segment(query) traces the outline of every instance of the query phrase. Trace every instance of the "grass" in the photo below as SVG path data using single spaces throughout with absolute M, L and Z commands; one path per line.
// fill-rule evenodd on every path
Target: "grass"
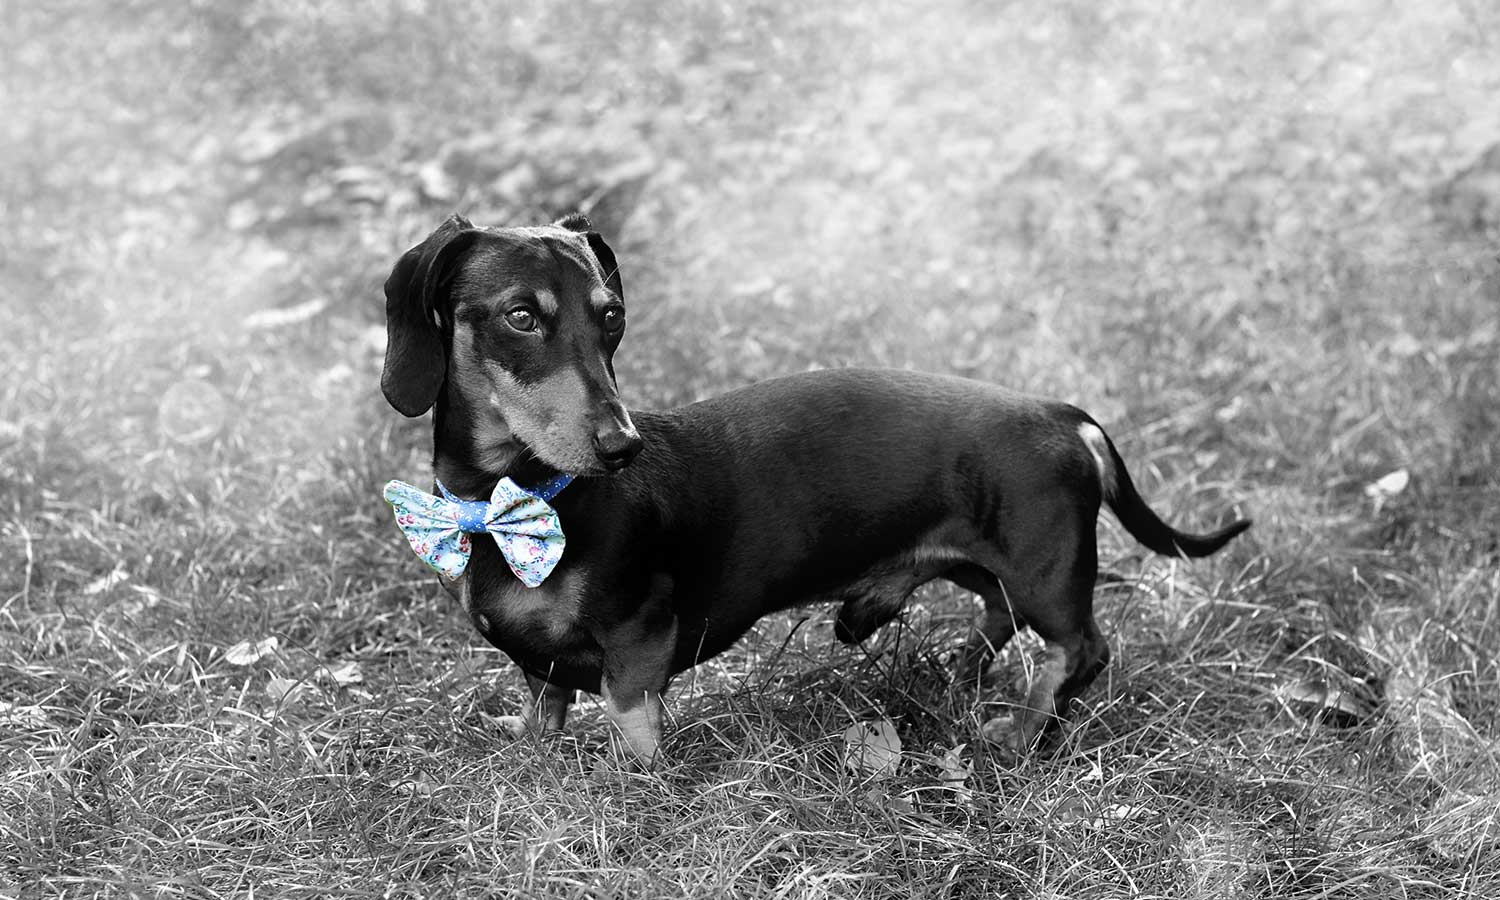
M 342 10 L 307 3 L 56 5 L 16 13 L 0 47 L 10 106 L 1 134 L 0 205 L 0 896 L 1276 897 L 1492 897 L 1500 893 L 1499 643 L 1500 207 L 1483 153 L 1500 142 L 1494 13 L 1478 4 L 1400 5 L 1332 0 L 1286 8 L 1103 3 L 877 4 L 838 9 L 628 2 L 514 9 L 455 1 Z M 1153 504 L 1191 527 L 1249 513 L 1257 528 L 1217 558 L 1190 566 L 1147 557 L 1104 518 L 1099 609 L 1115 656 L 1056 753 L 1011 763 L 990 752 L 979 731 L 1015 690 L 972 695 L 949 685 L 948 658 L 972 620 L 970 597 L 934 586 L 864 649 L 835 645 L 826 608 L 783 615 L 677 684 L 665 760 L 647 773 L 619 763 L 597 701 L 581 705 L 567 739 L 506 743 L 494 721 L 525 697 L 510 664 L 476 638 L 391 528 L 378 485 L 425 471 L 428 434 L 379 399 L 380 283 L 396 256 L 454 208 L 484 222 L 533 222 L 582 205 L 611 237 L 623 263 L 633 328 L 617 363 L 629 402 L 665 406 L 810 366 L 880 364 L 953 372 L 1074 399 L 1106 422 Z M 905 751 L 894 777 L 862 778 L 843 765 L 844 729 L 880 717 L 895 722 Z M 272 636 L 275 650 L 242 666 L 229 649 Z M 1399 469 L 1410 486 L 1378 501 L 1365 488 Z M 1003 657 L 1004 681 L 1025 677 L 1025 642 Z M 944 781 L 945 754 L 968 767 L 967 794 Z

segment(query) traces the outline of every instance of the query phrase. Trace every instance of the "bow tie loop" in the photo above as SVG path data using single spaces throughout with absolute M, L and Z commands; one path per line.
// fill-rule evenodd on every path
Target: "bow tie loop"
M 394 509 L 396 521 L 419 557 L 441 575 L 450 579 L 460 578 L 467 566 L 472 550 L 469 534 L 490 533 L 516 576 L 529 587 L 539 586 L 558 564 L 566 543 L 557 513 L 548 503 L 572 478 L 564 474 L 533 490 L 522 489 L 509 478 L 501 478 L 488 501 L 466 501 L 456 498 L 440 483 L 441 498 L 398 480 L 386 484 L 383 495 Z

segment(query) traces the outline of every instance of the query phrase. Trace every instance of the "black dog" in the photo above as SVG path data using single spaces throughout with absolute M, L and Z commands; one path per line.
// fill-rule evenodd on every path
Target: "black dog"
M 477 228 L 455 215 L 399 260 L 385 286 L 389 340 L 381 386 L 391 405 L 408 417 L 433 409 L 436 477 L 461 499 L 485 498 L 503 475 L 525 487 L 565 472 L 579 477 L 552 501 L 566 535 L 566 552 L 545 584 L 529 589 L 512 575 L 492 541 L 473 541 L 472 562 L 454 588 L 479 631 L 520 666 L 537 701 L 524 719 L 530 727 L 560 728 L 577 689 L 603 693 L 608 714 L 640 757 L 654 757 L 662 731 L 662 694 L 672 676 L 727 649 L 766 613 L 822 599 L 842 602 L 835 631 L 846 642 L 861 641 L 894 616 L 915 587 L 942 577 L 982 596 L 988 612 L 962 658 L 963 677 L 977 677 L 1019 627 L 1030 627 L 1046 644 L 1026 703 L 1007 729 L 1014 748 L 1026 748 L 1102 670 L 1109 653 L 1092 615 L 1098 509 L 1107 503 L 1131 535 L 1156 553 L 1194 557 L 1212 553 L 1250 525 L 1242 520 L 1207 535 L 1184 534 L 1164 523 L 1139 497 L 1114 446 L 1094 419 L 1068 404 L 1021 396 L 977 381 L 899 371 L 834 370 L 779 378 L 671 411 L 628 413 L 619 398 L 611 360 L 626 329 L 623 289 L 613 252 L 580 215 L 538 228 Z

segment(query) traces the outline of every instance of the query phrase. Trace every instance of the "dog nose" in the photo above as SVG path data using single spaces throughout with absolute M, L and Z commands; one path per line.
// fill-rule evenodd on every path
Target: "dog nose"
M 610 471 L 618 470 L 629 464 L 642 448 L 644 442 L 634 428 L 613 428 L 594 435 L 593 447 L 599 461 Z

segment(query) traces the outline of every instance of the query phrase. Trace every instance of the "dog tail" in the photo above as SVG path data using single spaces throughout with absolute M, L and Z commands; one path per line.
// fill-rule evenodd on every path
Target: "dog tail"
M 1193 534 L 1179 531 L 1162 520 L 1139 495 L 1117 450 L 1101 427 L 1091 419 L 1086 419 L 1079 427 L 1079 435 L 1092 456 L 1099 472 L 1104 500 L 1129 534 L 1149 549 L 1159 554 L 1175 557 L 1202 557 L 1214 553 L 1251 526 L 1251 520 L 1242 519 L 1207 534 Z

